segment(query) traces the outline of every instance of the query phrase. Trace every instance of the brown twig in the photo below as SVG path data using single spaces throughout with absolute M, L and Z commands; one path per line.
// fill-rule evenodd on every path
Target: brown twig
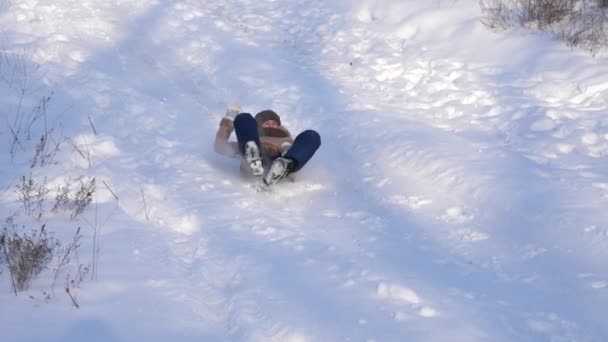
M 97 131 L 94 125 L 90 116 L 88 116 L 88 120 L 95 135 L 98 135 Z
M 17 289 L 13 273 L 13 269 L 11 265 L 10 259 L 7 247 L 6 236 L 7 235 L 3 235 L 1 240 L 1 244 L 4 248 L 4 252 L 6 260 L 8 265 L 10 277 L 11 277 L 11 281 L 15 296 L 18 296 Z
M 71 293 L 70 288 L 69 290 L 69 285 L 66 285 L 65 290 L 68 295 L 69 296 L 71 300 L 73 305 L 77 308 L 79 308 L 79 306 L 76 300 L 72 294 Z
M 116 200 L 117 202 L 119 199 L 117 195 L 116 195 L 106 183 L 106 182 L 102 180 L 102 182 L 108 190 L 109 190 Z
M 141 189 L 142 199 L 143 199 L 144 209 L 146 217 L 146 220 L 149 221 L 149 217 L 148 213 L 147 206 L 145 198 L 143 189 Z

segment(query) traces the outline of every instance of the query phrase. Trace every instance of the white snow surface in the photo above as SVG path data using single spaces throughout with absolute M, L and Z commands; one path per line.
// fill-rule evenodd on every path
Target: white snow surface
M 52 277 L 46 273 L 19 296 L 13 295 L 6 269 L 0 276 L 0 340 L 10 341 L 608 341 L 608 61 L 605 55 L 594 58 L 542 35 L 516 30 L 495 34 L 480 24 L 478 1 L 355 0 L 351 1 L 193 0 L 76 1 L 0 0 L 2 151 L 0 214 L 32 228 L 39 223 L 24 216 L 14 188 L 23 176 L 47 177 L 49 184 L 61 184 L 71 176 L 97 177 L 95 200 L 76 220 L 59 213 L 45 217 L 47 228 L 67 243 L 77 226 L 84 228 L 80 262 L 92 263 L 92 222 L 100 222 L 98 274 L 73 291 L 81 308 L 75 308 L 60 284 L 52 301 L 40 300 Z M 258 192 L 252 184 L 239 177 L 238 162 L 215 154 L 211 146 L 220 120 L 230 102 L 239 102 L 248 113 L 273 108 L 293 132 L 316 128 L 322 138 L 322 146 L 294 183 L 279 184 L 269 192 Z M 23 139 L 11 158 L 12 125 L 20 109 L 25 114 L 51 93 L 44 128 L 40 120 L 32 127 L 32 140 Z M 69 137 L 82 154 L 66 144 L 49 165 L 30 167 L 38 135 L 52 127 L 55 136 Z

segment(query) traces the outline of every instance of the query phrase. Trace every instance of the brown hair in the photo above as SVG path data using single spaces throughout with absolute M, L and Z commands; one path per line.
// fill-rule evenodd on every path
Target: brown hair
M 256 114 L 255 119 L 258 125 L 259 126 L 260 126 L 265 122 L 269 120 L 273 120 L 274 121 L 280 126 L 281 124 L 281 120 L 279 115 L 275 112 L 271 110 L 265 110 Z

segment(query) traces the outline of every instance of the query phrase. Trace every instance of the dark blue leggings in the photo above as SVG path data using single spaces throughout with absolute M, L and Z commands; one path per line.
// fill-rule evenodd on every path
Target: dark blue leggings
M 321 139 L 319 134 L 313 130 L 306 130 L 297 136 L 289 150 L 285 153 L 284 157 L 292 159 L 295 162 L 291 172 L 296 172 L 303 168 L 306 163 L 311 159 L 321 144 Z M 240 151 L 244 156 L 245 146 L 248 141 L 254 141 L 259 146 L 261 146 L 257 123 L 254 117 L 248 113 L 240 113 L 234 120 L 234 126 Z

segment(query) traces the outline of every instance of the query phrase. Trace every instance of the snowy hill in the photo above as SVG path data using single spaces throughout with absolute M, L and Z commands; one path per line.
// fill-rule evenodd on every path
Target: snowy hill
M 50 269 L 16 297 L 5 265 L 0 276 L 0 327 L 5 341 L 608 341 L 608 210 L 608 61 L 604 55 L 594 58 L 543 36 L 520 32 L 491 33 L 479 21 L 478 1 L 270 1 L 224 0 L 51 1 L 0 1 L 2 138 L 0 182 L 2 222 L 9 217 L 26 231 L 43 225 L 65 243 L 82 227 L 79 261 L 93 268 L 72 292 L 78 310 L 60 283 L 48 303 L 44 298 L 54 280 Z M 313 127 L 322 135 L 322 146 L 295 183 L 281 184 L 264 193 L 239 177 L 238 162 L 216 155 L 211 145 L 227 104 L 237 101 L 250 113 L 273 108 L 294 133 Z M 94 199 L 81 215 L 51 210 L 57 186 L 96 179 Z M 47 182 L 49 190 L 39 219 L 27 214 L 16 190 L 25 177 Z M 33 160 L 41 135 L 57 143 L 46 160 Z

